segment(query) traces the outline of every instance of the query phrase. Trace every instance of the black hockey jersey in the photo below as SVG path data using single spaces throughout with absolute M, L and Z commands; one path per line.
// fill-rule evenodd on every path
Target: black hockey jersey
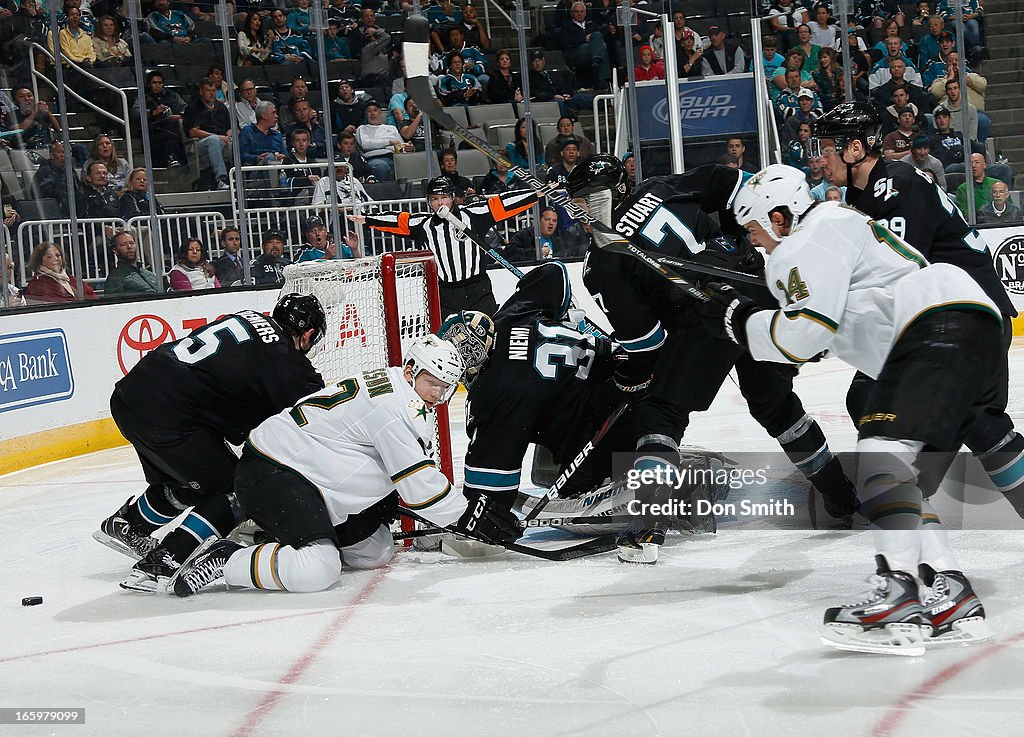
M 203 427 L 214 428 L 233 444 L 241 444 L 249 432 L 260 423 L 308 394 L 323 388 L 323 380 L 305 355 L 294 347 L 291 337 L 271 319 L 255 311 L 246 310 L 222 318 L 195 330 L 183 339 L 161 346 L 147 355 L 122 379 L 116 383 L 115 390 L 139 417 L 158 427 L 181 430 Z
M 469 442 L 465 463 L 465 489 L 488 493 L 516 492 L 520 484 L 523 458 L 531 441 L 551 449 L 556 462 L 565 463 L 565 458 L 579 450 L 579 434 L 605 418 L 618 400 L 612 383 L 604 380 L 610 376 L 607 341 L 581 332 L 564 320 L 569 306 L 570 289 L 567 269 L 555 260 L 536 267 L 520 281 L 515 292 L 494 315 L 496 337 L 487 363 L 469 390 L 467 405 L 467 431 Z
M 955 202 L 923 172 L 904 162 L 879 159 L 872 169 L 865 190 L 848 187 L 847 201 L 909 243 L 931 262 L 953 264 L 968 272 L 994 302 L 1002 314 L 1011 317 L 1017 314 L 995 270 L 986 242 L 978 232 L 969 225 Z
M 724 227 L 731 235 L 742 233 L 728 209 L 743 180 L 743 172 L 719 164 L 699 167 L 684 174 L 656 177 L 643 182 L 612 210 L 614 229 L 640 248 L 667 255 L 688 258 L 708 249 L 752 249 L 744 240 L 737 247 L 718 238 L 723 231 L 708 213 L 717 212 Z M 691 318 L 689 310 L 679 308 L 685 298 L 676 287 L 631 256 L 604 251 L 591 245 L 584 266 L 584 283 L 613 326 L 616 339 L 627 352 L 644 352 L 659 349 L 666 337 L 666 331 Z

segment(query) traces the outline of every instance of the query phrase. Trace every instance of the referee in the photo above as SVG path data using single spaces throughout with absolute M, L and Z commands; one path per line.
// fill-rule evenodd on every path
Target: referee
M 419 246 L 429 248 L 438 263 L 440 302 L 443 316 L 466 310 L 476 310 L 491 315 L 498 310 L 490 281 L 483 267 L 481 249 L 467 236 L 457 232 L 449 222 L 436 214 L 442 206 L 446 207 L 473 232 L 483 234 L 496 224 L 528 210 L 538 201 L 538 194 L 531 190 L 512 191 L 492 196 L 470 205 L 455 206 L 453 184 L 446 176 L 440 176 L 428 181 L 426 195 L 432 214 L 413 214 L 403 211 L 382 214 L 374 216 L 350 215 L 349 220 L 385 232 L 412 239 Z

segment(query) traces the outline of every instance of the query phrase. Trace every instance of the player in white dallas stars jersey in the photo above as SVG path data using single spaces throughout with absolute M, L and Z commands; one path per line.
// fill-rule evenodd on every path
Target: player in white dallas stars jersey
M 174 593 L 186 597 L 220 576 L 231 586 L 299 592 L 324 590 L 338 580 L 342 562 L 354 568 L 377 568 L 389 562 L 395 549 L 388 523 L 396 515 L 399 498 L 411 509 L 440 527 L 458 523 L 455 528 L 492 542 L 506 542 L 520 536 L 514 516 L 500 509 L 494 511 L 485 498 L 471 505 L 435 466 L 430 450 L 435 430 L 434 407 L 449 400 L 465 370 L 456 347 L 435 336 L 424 336 L 410 347 L 404 366 L 367 371 L 303 398 L 293 407 L 267 419 L 249 434 L 235 477 L 236 496 L 244 512 L 278 542 L 245 548 L 229 540 L 216 540 L 197 551 L 174 577 Z
M 876 380 L 859 423 L 857 488 L 863 515 L 870 520 L 877 551 L 878 576 L 874 592 L 857 604 L 828 609 L 822 641 L 840 649 L 917 655 L 930 645 L 991 639 L 983 608 L 958 564 L 939 520 L 927 503 L 974 420 L 997 396 L 1002 319 L 994 303 L 968 274 L 952 264 L 929 264 L 915 249 L 860 212 L 834 202 L 815 205 L 801 171 L 773 164 L 748 181 L 737 195 L 732 206 L 738 222 L 746 228 L 752 241 L 770 253 L 765 274 L 781 309 L 763 309 L 726 285 L 707 285 L 712 302 L 704 315 L 761 361 L 808 362 L 827 350 Z M 921 602 L 914 572 L 931 591 Z

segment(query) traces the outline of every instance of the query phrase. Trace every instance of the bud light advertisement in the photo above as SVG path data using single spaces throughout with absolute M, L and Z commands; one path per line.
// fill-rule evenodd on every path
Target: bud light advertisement
M 753 74 L 680 81 L 678 99 L 684 139 L 714 136 L 719 137 L 757 131 L 756 103 Z M 668 119 L 668 103 L 665 84 L 636 85 L 640 138 L 646 140 L 669 138 Z

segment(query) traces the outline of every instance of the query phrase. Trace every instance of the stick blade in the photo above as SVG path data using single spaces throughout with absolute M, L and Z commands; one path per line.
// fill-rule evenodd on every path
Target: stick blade
M 423 15 L 410 15 L 405 21 L 403 29 L 403 55 L 406 66 L 406 74 L 408 79 L 419 78 L 425 79 L 429 76 L 430 38 L 430 23 Z

